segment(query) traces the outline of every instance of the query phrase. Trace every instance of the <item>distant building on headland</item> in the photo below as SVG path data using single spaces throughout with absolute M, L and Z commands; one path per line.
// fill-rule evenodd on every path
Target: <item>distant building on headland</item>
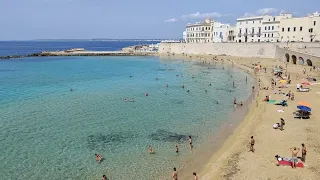
M 207 19 L 203 22 L 198 22 L 194 24 L 187 24 L 185 32 L 183 34 L 183 38 L 186 43 L 211 43 L 234 42 L 238 43 L 257 42 L 320 42 L 320 14 L 316 13 L 303 17 L 293 17 L 292 14 L 283 13 L 276 16 L 267 15 L 248 17 L 237 18 L 237 22 L 236 26 L 232 26 L 229 24 L 224 24 L 220 22 Z
M 132 53 L 137 52 L 157 52 L 159 47 L 159 44 L 151 44 L 147 45 L 137 45 L 133 46 L 125 47 L 120 50 L 123 52 L 128 52 Z

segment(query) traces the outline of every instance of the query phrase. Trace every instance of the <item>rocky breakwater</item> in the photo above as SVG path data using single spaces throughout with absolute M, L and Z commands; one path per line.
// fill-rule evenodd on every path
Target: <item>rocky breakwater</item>
M 156 55 L 156 53 L 154 52 L 133 52 L 113 51 L 80 51 L 76 52 L 58 51 L 54 51 L 50 52 L 48 51 L 44 51 L 44 52 L 28 54 L 26 55 L 14 55 L 4 56 L 0 56 L 0 59 L 11 59 L 18 58 L 37 57 L 43 57 L 48 56 L 46 57 L 53 56 L 145 56 Z

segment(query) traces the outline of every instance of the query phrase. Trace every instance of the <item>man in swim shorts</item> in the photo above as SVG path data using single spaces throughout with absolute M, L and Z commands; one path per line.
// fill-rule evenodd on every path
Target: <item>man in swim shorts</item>
M 296 168 L 296 163 L 297 165 L 298 161 L 297 155 L 300 149 L 295 147 L 289 149 L 292 151 L 292 168 Z
M 193 176 L 194 176 L 193 180 L 198 180 L 198 178 L 195 171 L 194 173 L 193 171 Z
M 178 176 L 176 168 L 174 167 L 173 169 L 174 171 L 172 176 L 173 180 L 178 180 Z
M 192 139 L 190 135 L 189 138 L 189 145 L 191 150 L 193 147 L 192 143 Z
M 306 157 L 307 150 L 304 143 L 300 144 L 302 145 L 302 155 L 301 159 L 304 163 L 306 159 Z
M 251 136 L 250 143 L 250 151 L 254 152 L 255 151 L 254 147 L 255 141 L 253 137 L 254 136 Z

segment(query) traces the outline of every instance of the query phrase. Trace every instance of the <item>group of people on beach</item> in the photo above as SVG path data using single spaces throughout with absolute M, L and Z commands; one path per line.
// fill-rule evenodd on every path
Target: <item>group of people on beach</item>
M 300 152 L 300 148 L 294 147 L 290 148 L 291 153 L 292 155 L 291 160 L 291 164 L 292 168 L 296 168 L 298 163 L 298 158 L 304 163 L 306 159 L 307 149 L 304 143 L 302 143 L 301 146 L 301 157 L 298 157 L 299 152 Z M 285 78 L 288 84 L 291 82 L 290 75 L 285 73 L 286 78 L 282 77 L 283 72 L 279 72 L 275 74 L 273 70 L 271 74 L 277 76 L 280 80 L 284 80 Z M 289 92 L 287 93 L 282 92 L 279 88 L 279 91 L 274 94 L 278 94 L 285 95 L 289 101 L 289 99 L 293 101 L 295 99 L 295 95 L 289 89 Z M 274 130 L 275 129 L 279 129 L 282 131 L 284 130 L 285 122 L 284 118 L 280 118 L 280 122 L 273 125 Z M 255 139 L 251 135 L 249 143 L 250 147 L 249 151 L 251 152 L 255 152 L 255 148 L 254 147 L 255 143 Z M 271 79 L 271 84 L 272 90 L 276 87 L 277 83 L 274 79 Z M 269 102 L 270 100 L 270 96 L 266 96 L 264 100 L 262 101 Z M 260 88 L 260 90 L 268 90 L 268 86 L 264 88 Z M 275 68 L 280 68 L 278 69 L 283 70 L 283 69 L 280 65 L 279 67 L 275 66 Z M 306 69 L 304 67 L 303 72 L 304 75 L 306 73 Z M 301 88 L 299 83 L 299 88 L 297 84 L 297 89 Z M 285 112 L 282 110 L 278 110 L 278 112 Z M 259 80 L 259 87 L 260 85 L 260 78 Z

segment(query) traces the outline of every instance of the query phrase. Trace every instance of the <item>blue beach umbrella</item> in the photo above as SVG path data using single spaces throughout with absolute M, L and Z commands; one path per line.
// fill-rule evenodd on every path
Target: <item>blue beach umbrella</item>
M 297 106 L 297 108 L 303 111 L 311 112 L 311 108 L 310 108 L 306 106 Z

